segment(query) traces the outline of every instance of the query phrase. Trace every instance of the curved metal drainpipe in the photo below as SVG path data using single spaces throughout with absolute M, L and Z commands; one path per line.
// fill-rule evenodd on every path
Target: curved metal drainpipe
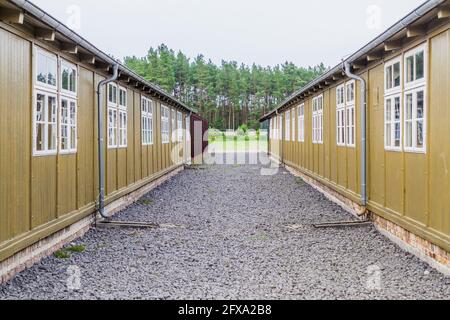
M 111 77 L 101 81 L 98 85 L 97 91 L 98 107 L 98 165 L 99 171 L 98 180 L 99 187 L 98 208 L 98 212 L 103 218 L 108 219 L 110 218 L 105 213 L 104 203 L 105 195 L 104 176 L 105 178 L 104 155 L 104 141 L 103 118 L 103 107 L 102 90 L 102 86 L 114 81 L 118 78 L 118 72 L 119 66 L 117 63 L 113 68 L 113 74 Z
M 353 79 L 360 82 L 361 86 L 361 91 L 360 95 L 361 101 L 361 204 L 365 207 L 367 204 L 367 166 L 366 162 L 367 146 L 366 136 L 367 128 L 366 118 L 367 106 L 367 99 L 366 94 L 367 92 L 365 79 L 352 73 L 351 72 L 350 62 L 346 61 L 343 64 L 343 70 L 349 78 Z

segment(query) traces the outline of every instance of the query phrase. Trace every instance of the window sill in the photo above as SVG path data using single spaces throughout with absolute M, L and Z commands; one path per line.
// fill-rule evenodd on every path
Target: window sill
M 402 91 L 401 87 L 396 88 L 392 89 L 385 89 L 385 91 L 384 96 L 387 97 L 394 95 L 398 95 L 402 93 Z
M 405 153 L 416 154 L 420 154 L 424 155 L 428 153 L 427 152 L 425 149 L 406 149 L 405 147 L 404 151 Z
M 61 90 L 61 94 L 63 97 L 70 98 L 76 100 L 78 100 L 77 93 L 78 92 L 74 92 L 65 90 Z
M 388 152 L 402 153 L 404 151 L 400 148 L 395 148 L 385 147 L 385 151 Z
M 61 151 L 60 150 L 59 155 L 65 156 L 63 155 L 75 155 L 77 154 L 77 150 L 72 150 L 70 151 Z
M 33 157 L 42 157 L 53 156 L 57 156 L 58 153 L 56 151 L 52 152 L 35 152 L 37 151 L 33 152 Z
M 406 84 L 405 83 L 404 89 L 405 94 L 408 91 L 416 89 L 423 87 L 425 87 L 427 83 L 426 82 L 425 80 L 420 80 L 422 81 L 417 81 Z
M 45 83 L 37 82 L 36 80 L 35 85 L 35 89 L 44 91 L 48 92 L 53 93 L 59 90 L 57 86 L 46 85 Z

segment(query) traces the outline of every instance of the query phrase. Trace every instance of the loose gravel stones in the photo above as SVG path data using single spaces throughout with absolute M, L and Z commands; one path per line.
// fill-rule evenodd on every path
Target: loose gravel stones
M 353 217 L 312 188 L 281 169 L 273 176 L 261 175 L 260 166 L 238 165 L 203 167 L 199 170 L 187 170 L 143 197 L 144 201 L 139 201 L 116 216 L 117 220 L 150 222 L 160 224 L 162 228 L 141 230 L 125 229 L 93 229 L 74 244 L 87 246 L 84 252 L 71 254 L 69 259 L 47 258 L 0 287 L 0 299 L 450 299 L 450 280 L 417 258 L 403 251 L 381 235 L 371 225 L 355 228 L 315 229 L 310 226 L 315 223 L 352 220 Z

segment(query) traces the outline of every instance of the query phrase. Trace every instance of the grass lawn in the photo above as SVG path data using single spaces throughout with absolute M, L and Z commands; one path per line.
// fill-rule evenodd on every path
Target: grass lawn
M 211 153 L 212 151 L 221 153 L 222 152 L 267 152 L 268 146 L 267 136 L 262 136 L 258 137 L 249 137 L 247 142 L 245 137 L 238 137 L 236 142 L 233 137 L 229 137 L 225 138 L 223 137 L 209 138 L 209 149 Z

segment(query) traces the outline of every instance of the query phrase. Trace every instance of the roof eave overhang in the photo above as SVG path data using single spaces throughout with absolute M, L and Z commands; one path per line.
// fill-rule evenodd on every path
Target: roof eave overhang
M 296 99 L 302 95 L 306 94 L 323 83 L 331 84 L 335 82 L 333 78 L 342 78 L 343 66 L 344 62 L 348 62 L 355 69 L 359 69 L 365 67 L 366 63 L 374 61 L 381 58 L 378 52 L 382 46 L 386 51 L 390 51 L 396 41 L 389 42 L 401 33 L 403 33 L 407 36 L 412 29 L 407 28 L 434 10 L 437 10 L 431 19 L 441 19 L 442 12 L 436 9 L 444 4 L 447 11 L 449 0 L 429 0 L 410 13 L 405 17 L 363 47 L 321 76 L 312 81 L 304 87 L 294 93 L 286 99 L 273 111 L 261 117 L 259 121 L 263 122 L 271 118 L 284 108 L 290 104 Z M 366 62 L 361 65 L 361 61 Z M 414 33 L 412 37 L 417 36 Z
M 197 112 L 158 86 L 148 81 L 121 63 L 100 50 L 92 44 L 59 21 L 32 3 L 26 0 L 9 0 L 7 1 L 21 10 L 25 16 L 29 16 L 37 20 L 48 27 L 48 30 L 58 34 L 58 36 L 66 39 L 71 48 L 79 47 L 83 52 L 78 52 L 72 51 L 71 53 L 82 55 L 96 68 L 100 68 L 106 71 L 112 66 L 117 64 L 119 67 L 120 78 L 130 84 L 134 84 L 135 87 L 146 93 L 160 98 L 169 104 L 192 113 Z

